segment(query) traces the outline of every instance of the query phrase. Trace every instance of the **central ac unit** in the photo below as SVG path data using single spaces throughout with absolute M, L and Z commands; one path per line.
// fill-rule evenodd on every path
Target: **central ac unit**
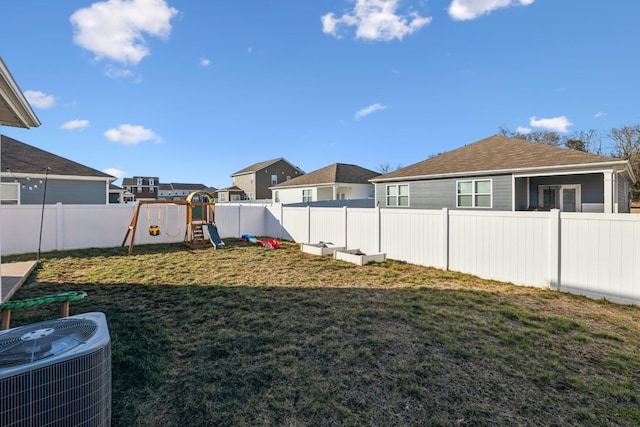
M 88 427 L 111 426 L 111 354 L 110 337 L 104 313 L 94 312 L 75 316 L 40 322 L 0 332 L 0 427 L 84 426 Z

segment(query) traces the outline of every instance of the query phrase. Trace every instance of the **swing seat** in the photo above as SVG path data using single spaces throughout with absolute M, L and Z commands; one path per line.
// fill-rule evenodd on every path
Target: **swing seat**
M 149 229 L 149 234 L 152 236 L 159 236 L 160 234 L 160 228 L 157 226 L 150 226 Z

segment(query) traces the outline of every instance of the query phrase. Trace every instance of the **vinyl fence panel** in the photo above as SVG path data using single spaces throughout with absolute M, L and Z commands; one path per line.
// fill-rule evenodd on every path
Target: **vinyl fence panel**
M 610 300 L 627 303 L 640 301 L 640 272 L 638 268 L 640 261 L 640 215 L 565 213 L 561 215 L 561 241 L 562 239 L 560 289 L 566 291 L 598 298 L 605 297 Z
M 381 213 L 381 251 L 387 253 L 387 257 L 420 265 L 436 267 L 442 267 L 444 262 L 443 243 L 443 210 L 425 210 L 415 211 L 395 209 L 383 209 Z
M 449 265 L 451 270 L 477 275 L 483 278 L 541 287 L 549 287 L 549 234 L 549 212 L 473 212 L 472 211 L 450 211 L 449 222 Z

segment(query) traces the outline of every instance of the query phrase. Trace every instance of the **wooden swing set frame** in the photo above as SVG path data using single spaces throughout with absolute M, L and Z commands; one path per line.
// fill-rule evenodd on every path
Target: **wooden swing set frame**
M 184 243 L 193 248 L 211 246 L 210 242 L 204 239 L 203 228 L 205 224 L 215 223 L 215 205 L 213 196 L 205 192 L 194 192 L 189 195 L 186 200 L 141 200 L 136 202 L 136 206 L 129 226 L 126 232 L 121 246 L 125 246 L 130 235 L 131 236 L 128 249 L 128 253 L 132 255 L 141 205 L 149 205 L 186 205 L 186 226 L 184 238 Z M 150 234 L 155 236 L 159 235 L 159 228 L 160 224 L 154 225 L 149 224 L 149 228 Z M 198 211 L 200 215 L 194 215 L 194 207 Z M 196 195 L 199 196 L 199 201 L 193 201 Z M 209 201 L 201 201 L 205 199 Z

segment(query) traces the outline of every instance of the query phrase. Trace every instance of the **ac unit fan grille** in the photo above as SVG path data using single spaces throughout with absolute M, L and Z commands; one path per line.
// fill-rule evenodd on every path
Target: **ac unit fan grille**
M 23 365 L 29 363 L 59 354 L 74 348 L 83 343 L 95 333 L 98 327 L 95 321 L 83 318 L 64 318 L 39 323 L 7 331 L 0 339 L 0 368 Z M 38 335 L 34 338 L 24 338 L 31 333 L 37 333 L 42 330 L 42 336 Z

